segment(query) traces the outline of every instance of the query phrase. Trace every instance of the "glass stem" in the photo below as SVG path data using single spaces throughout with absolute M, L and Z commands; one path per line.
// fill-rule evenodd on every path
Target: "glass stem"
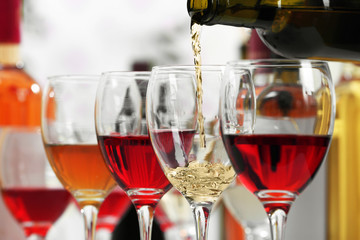
M 154 212 L 154 207 L 148 205 L 144 205 L 137 209 L 138 220 L 139 222 L 140 234 L 141 240 L 149 240 L 151 239 L 152 229 L 153 220 Z
M 193 204 L 192 207 L 193 212 L 196 224 L 196 226 L 197 240 L 206 240 L 207 238 L 207 233 L 208 225 L 210 218 L 210 214 L 212 207 L 212 205 L 197 205 Z
M 285 239 L 285 228 L 287 216 L 287 214 L 283 209 L 279 208 L 274 210 L 269 213 L 268 214 L 270 222 L 271 230 L 272 240 L 281 240 Z
M 82 208 L 81 211 L 84 218 L 85 226 L 85 239 L 88 240 L 95 240 L 96 221 L 97 219 L 98 211 L 97 207 L 91 205 L 87 205 Z

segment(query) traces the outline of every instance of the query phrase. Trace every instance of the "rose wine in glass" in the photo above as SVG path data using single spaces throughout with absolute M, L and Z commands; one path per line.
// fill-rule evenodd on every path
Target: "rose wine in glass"
M 115 186 L 115 182 L 112 178 L 110 173 L 104 161 L 97 142 L 94 118 L 94 113 L 96 92 L 100 76 L 74 75 L 62 76 L 50 77 L 46 86 L 43 97 L 42 116 L 42 131 L 43 141 L 49 161 L 54 171 L 58 178 L 67 190 L 71 192 L 78 204 L 84 217 L 85 233 L 86 240 L 95 240 L 96 223 L 98 211 L 103 201 Z
M 201 69 L 197 66 L 161 66 L 153 68 L 147 95 L 147 119 L 152 143 L 166 176 L 172 184 L 186 199 L 189 203 L 194 215 L 196 225 L 197 239 L 202 240 L 207 240 L 207 230 L 210 214 L 213 206 L 223 191 L 235 180 L 235 172 L 227 155 L 220 136 L 219 119 L 219 104 L 223 70 L 222 66 L 201 66 Z M 199 69 L 201 70 L 202 86 L 196 85 Z M 250 87 L 243 81 L 244 92 Z M 247 72 L 243 70 L 244 77 L 248 76 Z
M 6 206 L 14 217 L 23 227 L 26 236 L 37 235 L 45 238 L 46 234 L 53 224 L 63 213 L 68 206 L 72 197 L 70 193 L 65 189 L 37 188 L 22 188 L 6 188 L 2 189 L 2 196 Z M 42 224 L 35 224 L 40 223 Z
M 48 162 L 41 140 L 40 128 L 32 127 L 14 127 L 10 128 L 4 128 L 2 134 L 3 140 L 1 154 L 1 172 L 0 177 L 2 198 L 9 211 L 22 227 L 24 231 L 25 235 L 28 239 L 45 239 L 47 232 L 67 208 L 72 199 L 71 195 L 61 184 L 56 177 Z
M 228 64 L 225 77 L 230 85 L 236 84 L 236 77 L 233 77 L 238 70 L 244 68 L 249 69 L 257 96 L 256 100 L 255 123 L 252 131 L 245 131 L 240 127 L 239 120 L 235 115 L 239 113 L 238 107 L 245 103 L 240 92 L 236 92 L 233 88 L 223 89 L 222 94 L 222 114 L 221 118 L 222 126 L 221 131 L 224 144 L 234 167 L 243 185 L 250 191 L 255 194 L 262 204 L 270 219 L 272 239 L 277 240 L 284 239 L 285 225 L 288 213 L 292 204 L 300 194 L 311 182 L 325 158 L 331 141 L 335 116 L 334 91 L 329 70 L 326 62 L 319 61 L 299 60 L 272 59 L 268 60 L 257 60 L 246 62 L 233 62 Z
M 103 74 L 101 82 L 98 89 L 96 105 L 96 125 L 98 141 L 106 163 L 112 175 L 118 184 L 128 195 L 137 210 L 140 230 L 141 239 L 146 240 L 151 239 L 151 234 L 154 210 L 161 198 L 171 187 L 171 185 L 163 173 L 151 144 L 147 129 L 145 117 L 145 101 L 146 93 L 150 72 L 109 72 Z
M 104 163 L 101 153 L 97 144 L 45 144 L 45 148 L 49 156 L 49 161 L 56 171 L 58 178 L 64 185 L 74 196 L 77 200 L 81 208 L 87 205 L 93 205 L 99 208 L 103 200 L 107 195 L 109 190 L 114 184 Z
M 239 178 L 248 189 L 253 192 L 257 192 L 263 189 L 279 189 L 289 191 L 298 194 L 311 182 L 320 166 L 327 151 L 331 138 L 329 135 L 287 135 L 283 134 L 275 135 L 266 134 L 246 135 L 229 135 L 223 135 L 224 142 L 231 159 L 234 159 L 233 163 L 235 170 L 242 173 Z

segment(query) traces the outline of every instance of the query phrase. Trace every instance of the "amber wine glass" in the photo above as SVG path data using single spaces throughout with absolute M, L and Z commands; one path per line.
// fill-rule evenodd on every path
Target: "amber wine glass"
M 201 66 L 201 68 L 193 66 L 159 66 L 153 68 L 147 93 L 147 120 L 152 143 L 166 176 L 172 184 L 187 200 L 192 208 L 196 223 L 197 240 L 207 240 L 207 228 L 212 207 L 221 194 L 235 179 L 235 172 L 227 155 L 220 136 L 219 114 L 220 88 L 222 84 L 223 66 Z M 246 80 L 250 78 L 247 72 L 243 70 L 242 83 L 243 90 L 248 93 L 249 101 L 251 98 L 251 88 Z M 197 83 L 200 72 L 202 86 Z
M 41 135 L 39 127 L 9 127 L 1 129 L 0 175 L 1 193 L 5 204 L 12 215 L 23 228 L 26 239 L 38 240 L 45 239 L 48 231 L 63 213 L 67 208 L 72 199 L 71 195 L 62 185 L 56 177 L 47 159 L 42 142 Z
M 100 147 L 106 162 L 114 178 L 118 184 L 127 194 L 131 200 L 137 211 L 140 230 L 140 236 L 142 240 L 150 240 L 154 213 L 155 208 L 162 197 L 171 187 L 171 185 L 162 171 L 151 144 L 146 124 L 145 113 L 145 101 L 150 72 L 109 72 L 103 73 L 98 90 L 95 109 L 96 128 Z
M 71 192 L 79 205 L 84 218 L 85 228 L 85 238 L 88 240 L 95 240 L 95 234 L 96 221 L 99 208 L 105 198 L 116 185 L 103 159 L 97 142 L 94 118 L 94 113 L 96 90 L 101 76 L 72 75 L 67 76 L 57 76 L 49 78 L 43 95 L 42 104 L 42 113 L 41 126 L 43 141 L 50 163 L 56 175 L 67 190 Z
M 232 62 L 227 65 L 225 77 L 230 84 L 236 84 L 238 71 L 246 68 L 250 71 L 256 94 L 256 111 L 254 131 L 245 134 L 238 128 L 236 118 L 237 107 L 234 88 L 223 89 L 222 93 L 221 116 L 221 131 L 225 147 L 242 184 L 260 200 L 266 211 L 270 220 L 272 240 L 284 240 L 287 215 L 292 204 L 303 190 L 309 185 L 320 167 L 328 151 L 333 131 L 335 114 L 335 99 L 334 90 L 329 69 L 326 62 L 305 60 L 270 59 L 238 62 Z

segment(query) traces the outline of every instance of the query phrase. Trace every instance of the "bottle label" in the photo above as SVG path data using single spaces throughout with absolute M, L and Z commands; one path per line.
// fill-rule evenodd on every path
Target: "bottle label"
M 0 43 L 20 43 L 20 30 L 21 4 L 21 0 L 0 0 Z

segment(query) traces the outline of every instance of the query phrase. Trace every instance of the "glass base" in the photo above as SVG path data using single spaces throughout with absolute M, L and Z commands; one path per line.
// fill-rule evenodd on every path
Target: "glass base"
M 107 195 L 108 192 L 106 191 L 101 190 L 85 189 L 80 189 L 82 190 L 78 190 L 72 191 L 72 194 L 77 201 L 80 206 L 80 208 L 83 208 L 84 206 L 91 205 L 97 207 L 95 208 L 99 208 L 104 199 Z
M 296 199 L 298 195 L 294 192 L 287 191 L 281 190 L 263 190 L 256 193 L 255 194 L 264 206 L 265 210 L 268 214 L 270 214 L 276 209 L 281 209 L 287 214 L 292 204 Z
M 142 206 L 152 206 L 154 209 L 162 197 L 165 193 L 162 189 L 144 188 L 139 188 L 137 189 L 131 189 L 126 191 L 127 194 L 137 209 L 138 209 Z

